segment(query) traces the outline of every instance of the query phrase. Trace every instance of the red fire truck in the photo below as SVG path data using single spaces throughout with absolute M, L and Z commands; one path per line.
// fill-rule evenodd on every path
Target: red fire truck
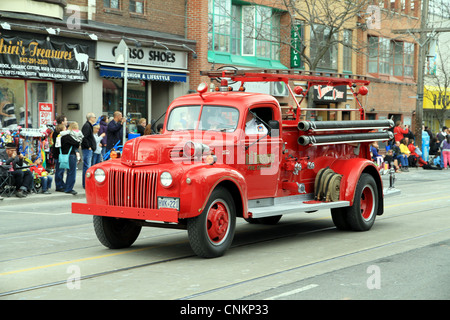
M 174 100 L 167 109 L 162 134 L 139 137 L 126 142 L 120 158 L 103 162 L 91 167 L 86 173 L 86 203 L 72 203 L 72 213 L 93 215 L 95 231 L 100 242 L 108 248 L 122 248 L 131 246 L 137 238 L 143 226 L 187 229 L 189 241 L 194 252 L 200 257 L 216 257 L 224 254 L 231 244 L 235 233 L 236 218 L 242 218 L 251 223 L 275 224 L 285 214 L 331 209 L 332 220 L 338 229 L 365 231 L 371 228 L 377 215 L 383 214 L 383 200 L 386 193 L 397 193 L 396 188 L 384 188 L 378 169 L 371 159 L 369 145 L 374 141 L 386 141 L 394 137 L 387 129 L 393 126 L 392 120 L 364 120 L 365 112 L 357 97 L 367 94 L 368 81 L 365 77 L 289 70 L 220 70 L 201 73 L 220 83 L 212 93 L 207 83 L 200 84 L 197 93 L 185 95 Z M 320 88 L 322 97 L 326 92 L 336 96 L 337 86 L 344 86 L 351 92 L 356 106 L 352 109 L 328 108 L 327 112 L 355 111 L 358 120 L 311 121 L 306 119 L 317 109 L 299 107 L 311 88 Z M 269 94 L 245 92 L 246 82 L 284 82 L 297 106 L 283 113 L 279 101 Z M 289 86 L 294 81 L 303 81 L 307 88 Z M 240 84 L 238 91 L 231 90 L 228 80 Z

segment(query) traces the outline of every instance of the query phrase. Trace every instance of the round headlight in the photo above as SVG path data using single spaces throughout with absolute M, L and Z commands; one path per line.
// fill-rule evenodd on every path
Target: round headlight
M 104 181 L 105 181 L 106 177 L 104 170 L 103 170 L 99 168 L 95 170 L 94 175 L 95 180 L 100 183 Z
M 160 176 L 160 180 L 161 184 L 165 187 L 167 187 L 171 186 L 173 180 L 172 179 L 172 175 L 168 172 L 163 172 Z

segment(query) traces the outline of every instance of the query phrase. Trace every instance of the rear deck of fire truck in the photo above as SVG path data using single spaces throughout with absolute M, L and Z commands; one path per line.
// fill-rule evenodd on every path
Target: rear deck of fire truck
M 88 170 L 86 178 L 87 204 L 74 203 L 72 212 L 94 215 L 95 231 L 101 243 L 110 248 L 128 247 L 137 239 L 141 226 L 187 228 L 192 250 L 201 257 L 215 257 L 224 254 L 231 244 L 234 235 L 236 218 L 241 217 L 252 223 L 275 223 L 285 214 L 330 209 L 334 223 L 338 229 L 365 231 L 371 228 L 377 215 L 383 214 L 383 193 L 399 193 L 395 188 L 384 188 L 380 175 L 370 156 L 369 145 L 374 141 L 385 141 L 392 138 L 390 132 L 385 130 L 394 124 L 388 120 L 364 120 L 365 112 L 357 97 L 367 93 L 368 80 L 364 77 L 289 70 L 220 70 L 201 73 L 218 82 L 217 92 L 207 92 L 209 86 L 205 83 L 199 86 L 198 93 L 178 98 L 169 106 L 162 135 L 140 137 L 126 142 L 121 158 L 96 165 Z M 315 86 L 325 86 L 331 90 L 337 86 L 346 86 L 354 98 L 355 108 L 344 110 L 356 112 L 357 119 L 344 121 L 306 121 L 308 114 L 317 110 L 313 108 L 301 108 L 301 102 Z M 283 115 L 278 100 L 268 95 L 229 91 L 228 81 L 237 81 L 242 92 L 248 82 L 283 82 L 287 87 L 296 106 Z M 176 131 L 170 122 L 176 112 L 196 107 L 197 125 L 187 130 Z M 221 129 L 204 130 L 199 126 L 205 113 L 218 111 L 228 123 Z M 245 121 L 250 118 L 266 128 L 267 133 L 253 135 L 244 133 Z M 289 86 L 295 81 L 306 82 L 306 90 Z M 342 112 L 344 109 L 327 109 L 327 112 Z

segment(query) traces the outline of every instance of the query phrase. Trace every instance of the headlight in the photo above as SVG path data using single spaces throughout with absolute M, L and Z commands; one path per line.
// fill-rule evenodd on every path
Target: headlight
M 172 185 L 172 175 L 168 172 L 163 172 L 160 176 L 160 180 L 161 184 L 165 187 L 168 187 Z
M 95 180 L 100 183 L 105 181 L 106 177 L 104 170 L 103 170 L 99 168 L 95 170 L 94 175 Z

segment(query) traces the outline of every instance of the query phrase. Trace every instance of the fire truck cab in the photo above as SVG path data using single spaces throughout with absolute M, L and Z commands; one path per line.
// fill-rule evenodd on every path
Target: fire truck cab
M 399 192 L 392 186 L 384 188 L 379 172 L 371 159 L 369 146 L 372 141 L 385 141 L 393 138 L 392 133 L 384 130 L 394 125 L 391 120 L 364 120 L 364 110 L 357 99 L 358 95 L 367 93 L 368 80 L 360 77 L 338 75 L 328 76 L 311 72 L 284 70 L 222 70 L 202 73 L 220 82 L 217 91 L 208 92 L 209 86 L 205 83 L 200 85 L 197 93 L 183 96 L 174 100 L 167 109 L 162 134 L 139 137 L 126 142 L 120 158 L 103 162 L 89 168 L 86 174 L 86 203 L 72 203 L 72 213 L 93 215 L 95 232 L 100 242 L 108 248 L 122 248 L 131 246 L 137 238 L 143 226 L 187 229 L 189 241 L 194 252 L 201 257 L 216 257 L 224 254 L 233 241 L 237 218 L 243 218 L 250 223 L 275 224 L 285 214 L 331 209 L 332 220 L 338 229 L 365 231 L 371 228 L 377 215 L 383 214 L 383 198 L 385 193 L 394 194 Z M 302 109 L 296 96 L 304 97 L 313 85 L 349 86 L 359 106 L 357 110 L 361 120 L 345 121 L 302 121 Z M 272 95 L 231 90 L 226 80 L 239 81 L 242 89 L 250 81 L 280 81 L 285 83 L 297 105 L 295 111 L 283 116 L 279 102 Z M 299 88 L 290 89 L 290 80 L 306 80 L 309 88 L 303 93 Z

